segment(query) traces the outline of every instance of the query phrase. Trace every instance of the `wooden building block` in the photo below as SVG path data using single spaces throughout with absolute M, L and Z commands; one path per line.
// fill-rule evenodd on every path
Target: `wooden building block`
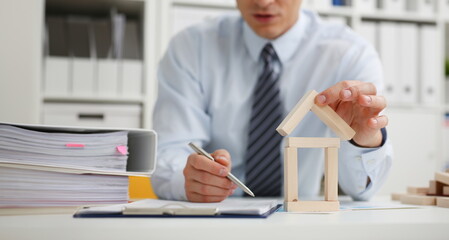
M 429 187 L 428 194 L 431 195 L 436 195 L 437 193 L 436 181 L 434 180 L 430 180 L 429 183 Z
M 443 188 L 445 185 L 443 183 L 435 181 L 436 180 L 430 180 L 429 183 L 429 189 L 427 195 L 435 196 L 439 196 L 443 195 Z
M 424 195 L 428 193 L 429 189 L 429 187 L 407 187 L 407 193 L 410 194 L 417 194 Z
M 443 188 L 442 195 L 447 196 L 449 196 L 449 186 L 444 186 Z
M 446 185 L 449 185 L 449 173 L 443 172 L 436 172 L 435 175 L 435 180 L 442 183 Z
M 406 194 L 402 196 L 401 196 L 400 200 L 402 204 L 422 205 L 435 205 L 436 203 L 436 198 L 432 196 L 418 195 L 414 195 Z
M 285 190 L 284 197 L 284 201 L 288 202 L 297 201 L 298 199 L 298 168 L 297 149 L 295 148 L 285 148 L 284 151 L 284 192 Z
M 321 148 L 334 147 L 339 148 L 340 146 L 340 139 L 338 138 L 323 138 L 303 137 L 288 137 L 286 143 L 286 147 L 307 148 Z
M 339 211 L 340 206 L 338 201 L 297 201 L 293 202 L 284 202 L 284 209 L 289 212 L 328 212 Z
M 311 109 L 315 114 L 343 140 L 350 140 L 355 135 L 355 131 L 328 105 L 323 106 L 319 106 L 315 104 L 314 104 Z
M 338 148 L 332 148 L 325 148 L 325 170 L 324 191 L 325 201 L 338 201 Z
M 436 201 L 436 205 L 439 207 L 449 208 L 449 197 L 437 197 Z
M 434 180 L 430 180 L 432 181 L 429 181 L 429 190 L 427 194 L 427 195 L 432 196 L 443 196 L 443 189 L 446 185 L 440 182 Z
M 276 129 L 282 136 L 285 136 L 291 133 L 294 129 L 304 117 L 310 110 L 314 104 L 314 100 L 318 93 L 314 90 L 311 90 L 303 96 L 300 100 Z
M 406 195 L 406 193 L 392 193 L 391 196 L 391 200 L 396 201 L 400 201 L 401 196 Z

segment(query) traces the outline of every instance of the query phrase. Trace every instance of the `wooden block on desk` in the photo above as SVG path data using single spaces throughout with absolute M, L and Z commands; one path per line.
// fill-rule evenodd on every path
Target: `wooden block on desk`
M 437 193 L 437 184 L 435 180 L 430 180 L 429 183 L 429 187 L 428 194 L 431 195 L 436 195 Z
M 285 193 L 284 196 L 284 201 L 289 202 L 298 201 L 298 165 L 297 152 L 297 148 L 288 148 L 288 147 L 284 149 L 284 189 Z
M 440 182 L 438 182 L 434 180 L 430 180 L 429 183 L 429 189 L 427 195 L 438 196 L 444 195 L 443 194 L 443 190 L 444 184 Z
M 407 193 L 409 194 L 413 194 L 424 195 L 428 193 L 429 189 L 429 187 L 407 187 Z
M 286 147 L 305 148 L 323 148 L 332 147 L 339 148 L 340 146 L 340 138 L 325 138 L 305 137 L 288 137 L 286 143 Z
M 392 193 L 391 196 L 391 200 L 396 201 L 400 201 L 401 196 L 406 195 L 406 193 Z
M 435 205 L 436 203 L 436 198 L 432 196 L 418 195 L 414 195 L 406 194 L 402 196 L 401 196 L 400 200 L 402 204 L 422 205 Z
M 447 196 L 449 196 L 449 186 L 443 186 L 443 191 L 442 195 Z
M 449 197 L 437 197 L 436 202 L 437 206 L 440 207 L 449 208 Z
M 285 136 L 291 133 L 294 129 L 304 117 L 310 110 L 314 104 L 314 100 L 316 95 L 318 94 L 315 90 L 311 90 L 303 96 L 300 100 L 276 129 L 282 136 Z
M 440 182 L 446 185 L 449 185 L 449 173 L 443 172 L 436 172 L 435 175 L 435 180 L 438 182 Z
M 339 201 L 296 201 L 294 202 L 284 202 L 284 209 L 289 212 L 328 212 L 339 211 Z
M 334 148 L 330 147 L 331 148 L 325 148 L 325 170 L 324 191 L 325 201 L 338 201 L 338 148 Z
M 315 114 L 343 140 L 350 140 L 355 135 L 355 131 L 328 105 L 323 106 L 319 106 L 315 104 L 314 104 L 311 109 Z

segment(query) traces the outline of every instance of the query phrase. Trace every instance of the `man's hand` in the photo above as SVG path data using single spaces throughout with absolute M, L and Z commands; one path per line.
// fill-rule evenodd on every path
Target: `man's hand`
M 219 202 L 225 199 L 234 192 L 237 186 L 226 177 L 231 168 L 231 158 L 229 153 L 225 150 L 217 150 L 210 155 L 215 159 L 215 162 L 204 156 L 194 153 L 189 156 L 183 172 L 185 179 L 185 189 L 188 200 L 194 202 Z
M 376 88 L 373 84 L 359 81 L 342 81 L 320 93 L 316 98 L 315 101 L 318 105 L 328 105 L 333 109 L 356 131 L 356 135 L 353 137 L 353 141 L 359 145 L 365 147 L 377 147 L 381 145 L 382 137 L 381 128 L 385 127 L 388 123 L 388 119 L 385 115 L 379 116 L 379 114 L 386 106 L 386 99 L 382 96 L 376 96 L 377 92 Z

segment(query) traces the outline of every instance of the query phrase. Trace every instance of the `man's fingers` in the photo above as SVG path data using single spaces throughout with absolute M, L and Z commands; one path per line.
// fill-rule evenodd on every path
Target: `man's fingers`
M 381 109 L 379 110 L 385 109 L 387 105 L 385 97 L 381 96 L 369 95 L 360 95 L 358 101 L 361 106 L 378 109 Z
M 227 196 L 209 196 L 203 195 L 196 193 L 192 192 L 187 194 L 188 200 L 192 202 L 220 202 L 227 198 L 225 197 Z
M 236 185 L 231 182 L 228 178 L 224 177 L 220 177 L 209 173 L 204 171 L 198 171 L 194 173 L 196 174 L 192 174 L 188 177 L 193 180 L 202 183 L 207 184 L 225 189 L 235 189 Z
M 186 195 L 189 201 L 196 202 L 220 202 L 230 195 L 232 195 L 237 186 L 228 179 L 226 177 L 230 170 L 231 165 L 230 154 L 225 150 L 218 150 L 211 154 L 214 159 L 214 161 L 204 156 L 197 154 L 190 154 L 183 172 L 185 177 L 185 185 Z
M 341 90 L 339 96 L 341 100 L 346 101 L 352 101 L 359 98 L 359 96 L 366 95 L 376 95 L 377 91 L 375 85 L 371 83 L 361 83 Z
M 186 163 L 192 166 L 192 167 L 198 170 L 205 171 L 218 176 L 227 176 L 228 172 L 228 168 L 227 167 L 220 164 L 207 158 L 207 157 L 196 154 L 191 154 L 188 159 L 188 163 Z
M 224 166 L 228 167 L 229 170 L 231 167 L 231 157 L 229 152 L 223 149 L 218 149 L 220 150 L 217 150 L 213 153 L 211 155 L 215 160 L 217 162 Z
M 325 90 L 319 94 L 317 96 L 315 99 L 315 103 L 316 103 L 320 105 L 324 105 L 332 103 L 338 100 L 339 96 L 339 93 L 341 90 L 340 84 L 337 84 Z
M 346 81 L 342 81 L 327 89 L 322 92 L 316 97 L 315 102 L 320 105 L 332 104 L 339 100 L 346 101 L 351 101 L 358 98 L 358 96 L 363 95 L 376 95 L 377 91 L 375 85 L 369 83 L 353 80 L 348 80 Z
M 234 192 L 234 189 L 226 189 L 206 184 L 194 181 L 191 181 L 189 184 L 188 188 L 190 192 L 198 193 L 199 194 L 209 196 L 221 196 L 226 197 L 230 195 Z
M 371 128 L 376 129 L 380 129 L 386 127 L 388 124 L 388 120 L 387 116 L 383 115 L 381 116 L 379 116 L 371 118 L 368 121 L 368 126 Z
M 338 100 L 339 100 L 341 90 L 348 88 L 361 82 L 359 81 L 353 81 L 347 80 L 349 81 L 343 81 L 338 83 L 318 94 L 314 102 L 320 105 L 324 105 L 333 103 Z

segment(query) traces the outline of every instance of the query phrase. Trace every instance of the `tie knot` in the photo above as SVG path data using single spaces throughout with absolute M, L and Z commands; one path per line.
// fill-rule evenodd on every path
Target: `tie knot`
M 262 51 L 261 56 L 265 63 L 270 63 L 277 58 L 277 55 L 271 43 L 267 43 L 269 44 L 266 44 Z

